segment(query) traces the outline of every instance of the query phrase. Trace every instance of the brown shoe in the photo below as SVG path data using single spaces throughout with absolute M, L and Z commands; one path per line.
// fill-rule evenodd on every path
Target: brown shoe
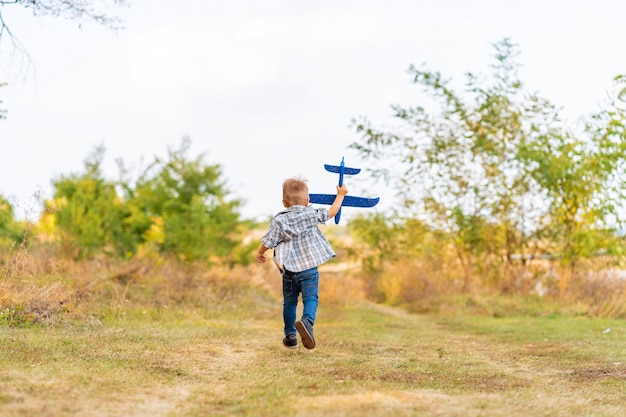
M 313 330 L 311 325 L 309 321 L 305 319 L 305 320 L 296 322 L 295 325 L 296 328 L 301 337 L 303 346 L 308 349 L 314 349 L 316 345 L 315 340 L 313 334 Z

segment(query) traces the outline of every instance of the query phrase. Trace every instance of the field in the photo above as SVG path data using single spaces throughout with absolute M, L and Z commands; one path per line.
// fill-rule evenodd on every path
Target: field
M 148 319 L 135 315 L 50 326 L 0 327 L 0 416 L 408 416 L 626 416 L 626 327 L 622 321 L 555 314 L 535 317 L 486 317 L 468 315 L 418 315 L 364 301 L 342 306 L 321 303 L 316 326 L 317 349 L 291 351 L 281 347 L 282 328 L 280 299 L 265 299 L 257 310 L 231 308 L 204 314 L 172 312 Z

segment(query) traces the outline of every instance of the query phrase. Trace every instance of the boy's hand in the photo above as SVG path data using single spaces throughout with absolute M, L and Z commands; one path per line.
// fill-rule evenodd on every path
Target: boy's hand
M 340 195 L 344 196 L 348 194 L 348 190 L 345 184 L 342 184 L 340 188 L 340 186 L 336 186 L 337 190 L 337 194 Z
M 266 260 L 264 255 L 265 253 L 268 249 L 265 245 L 261 244 L 258 250 L 256 255 L 256 259 L 258 263 L 264 263 Z

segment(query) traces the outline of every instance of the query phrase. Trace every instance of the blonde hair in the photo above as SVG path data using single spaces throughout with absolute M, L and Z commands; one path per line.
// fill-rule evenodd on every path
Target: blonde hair
M 286 207 L 290 207 L 296 205 L 307 205 L 309 197 L 308 187 L 305 180 L 298 178 L 292 178 L 286 180 L 283 184 L 283 201 Z

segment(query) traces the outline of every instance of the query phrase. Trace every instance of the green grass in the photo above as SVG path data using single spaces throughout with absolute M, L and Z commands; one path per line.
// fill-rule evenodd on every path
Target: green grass
M 0 416 L 272 416 L 281 415 L 308 416 L 626 416 L 626 325 L 620 321 L 558 315 L 543 317 L 503 317 L 415 315 L 387 307 L 363 303 L 345 309 L 321 304 L 316 325 L 317 349 L 290 351 L 281 347 L 282 325 L 279 300 L 272 311 L 263 300 L 263 315 L 170 312 L 156 319 L 133 314 L 102 322 L 63 324 L 57 327 L 0 328 Z

